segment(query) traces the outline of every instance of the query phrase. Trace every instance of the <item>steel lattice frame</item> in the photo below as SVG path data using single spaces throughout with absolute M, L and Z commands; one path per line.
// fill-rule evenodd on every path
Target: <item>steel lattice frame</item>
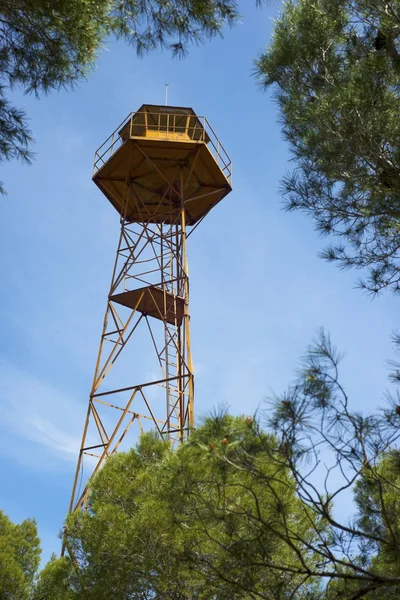
M 115 157 L 119 151 L 126 169 L 120 188 L 115 187 L 112 171 L 105 185 L 97 183 L 121 215 L 121 229 L 100 344 L 84 427 L 70 505 L 70 512 L 87 506 L 90 481 L 105 461 L 119 449 L 132 425 L 136 422 L 140 430 L 151 427 L 173 443 L 183 440 L 194 425 L 194 381 L 190 342 L 189 283 L 186 245 L 188 224 L 196 226 L 213 206 L 230 191 L 230 162 L 218 140 L 212 141 L 212 130 L 207 135 L 199 124 L 199 119 L 189 108 L 191 116 L 185 118 L 185 123 L 194 123 L 191 129 L 184 128 L 195 136 L 184 160 L 176 155 L 178 126 L 174 125 L 174 142 L 164 142 L 165 156 L 154 159 L 147 152 L 146 143 L 132 135 L 135 116 L 129 116 L 130 140 L 115 151 L 121 143 L 121 134 L 115 139 L 115 132 L 95 154 L 95 176 L 110 164 L 106 155 Z M 152 356 L 158 372 L 143 381 L 128 363 L 129 384 L 125 386 L 115 385 L 112 375 L 126 356 L 139 356 L 144 334 L 150 344 Z M 192 207 L 202 203 L 202 212 L 193 220 Z M 164 394 L 163 403 L 153 401 L 155 390 Z M 85 456 L 89 458 L 89 465 L 85 465 L 85 484 L 81 492 Z M 156 189 L 145 181 L 158 181 Z M 209 152 L 205 143 L 213 145 L 214 152 Z M 139 158 L 131 161 L 134 151 Z M 110 146 L 98 153 L 110 141 Z M 161 130 L 159 117 L 157 130 Z M 203 171 L 198 171 L 200 163 Z
M 70 511 L 85 506 L 88 494 L 88 485 L 77 498 L 77 488 L 84 455 L 94 457 L 96 461 L 89 479 L 96 473 L 107 458 L 115 453 L 135 420 L 143 432 L 143 420 L 150 420 L 161 435 L 165 436 L 173 442 L 180 441 L 194 424 L 194 382 L 190 343 L 189 308 L 189 284 L 186 249 L 186 237 L 185 211 L 183 207 L 173 223 L 158 224 L 149 222 L 131 223 L 122 218 L 120 235 L 99 350 L 76 472 L 70 507 Z M 160 378 L 154 381 L 140 383 L 126 388 L 103 391 L 110 370 L 133 338 L 136 331 L 140 325 L 145 325 L 152 342 L 156 359 L 160 369 Z M 155 386 L 165 388 L 166 403 L 164 415 L 155 415 L 148 397 L 149 388 Z M 108 430 L 102 418 L 101 411 L 105 406 L 121 412 L 116 425 L 112 430 Z M 98 437 L 97 443 L 87 442 L 87 433 L 91 420 L 95 425 Z M 142 414 L 135 411 L 135 399 L 138 395 L 148 410 Z M 153 331 L 158 321 L 163 323 L 163 336 Z M 113 399 L 127 393 L 128 397 L 123 406 Z M 177 196 L 173 182 L 168 185 L 166 193 Z M 134 194 L 139 204 L 141 198 L 131 188 L 127 193 Z M 120 303 L 125 300 L 133 304 L 126 308 Z

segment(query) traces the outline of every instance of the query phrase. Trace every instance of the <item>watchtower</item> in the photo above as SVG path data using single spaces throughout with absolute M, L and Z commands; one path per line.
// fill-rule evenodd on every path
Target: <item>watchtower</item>
M 105 460 L 120 448 L 134 422 L 143 430 L 148 423 L 172 443 L 183 440 L 194 425 L 194 383 L 190 341 L 189 284 L 186 245 L 188 236 L 214 206 L 231 191 L 231 161 L 205 118 L 197 116 L 191 108 L 144 105 L 136 112 L 131 113 L 95 153 L 93 180 L 119 214 L 121 229 L 104 322 L 70 504 L 70 511 L 86 506 L 89 481 Z M 82 492 L 78 482 L 84 476 L 86 481 Z

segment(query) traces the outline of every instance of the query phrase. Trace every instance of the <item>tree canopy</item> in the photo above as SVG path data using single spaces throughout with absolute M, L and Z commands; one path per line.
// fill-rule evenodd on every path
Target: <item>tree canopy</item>
M 236 469 L 255 506 L 269 505 L 271 512 L 251 511 L 234 497 L 227 503 L 202 495 L 204 481 L 191 471 L 191 490 L 201 490 L 196 496 L 204 516 L 196 525 L 196 531 L 218 543 L 218 559 L 199 548 L 191 556 L 197 572 L 204 572 L 208 580 L 214 579 L 215 589 L 227 582 L 235 589 L 238 581 L 236 573 L 253 575 L 246 578 L 246 592 L 253 598 L 320 599 L 330 600 L 339 597 L 348 600 L 363 598 L 395 600 L 400 593 L 400 503 L 399 498 L 400 464 L 398 446 L 400 438 L 400 400 L 398 394 L 388 395 L 386 406 L 374 413 L 366 414 L 352 410 L 350 400 L 340 379 L 340 364 L 342 357 L 323 330 L 305 354 L 298 380 L 284 394 L 276 397 L 272 406 L 264 415 L 266 430 L 272 432 L 268 436 L 253 419 L 251 440 L 258 459 L 254 460 L 248 446 L 234 448 L 226 455 L 224 445 L 213 443 L 212 454 L 229 470 Z M 216 517 L 230 524 L 227 535 L 216 538 L 210 525 Z M 230 492 L 230 482 L 218 476 L 218 499 Z M 394 381 L 400 378 L 395 364 Z M 268 498 L 275 499 L 274 511 Z M 252 543 L 246 544 L 250 530 Z M 270 552 L 270 542 L 277 551 Z
M 92 481 L 88 510 L 68 515 L 64 533 L 66 556 L 52 559 L 34 582 L 39 554 L 35 525 L 31 521 L 15 527 L 0 513 L 0 577 L 0 600 L 103 600 L 113 597 L 129 600 L 229 600 L 323 600 L 346 599 L 396 600 L 400 591 L 400 462 L 398 449 L 400 409 L 396 395 L 382 412 L 365 416 L 353 411 L 339 378 L 339 355 L 323 333 L 304 358 L 304 368 L 294 386 L 277 399 L 268 416 L 270 434 L 252 417 L 232 417 L 221 411 L 208 419 L 175 451 L 155 433 L 144 433 L 135 449 L 112 456 Z M 352 494 L 355 500 L 354 514 L 350 517 L 347 509 Z
M 20 525 L 15 525 L 0 509 L 0 600 L 29 600 L 32 592 L 36 573 L 39 566 L 40 558 L 40 548 L 36 525 L 35 521 L 30 519 L 23 521 Z
M 276 398 L 274 410 L 268 421 L 281 443 L 283 462 L 295 479 L 297 495 L 308 508 L 316 530 L 322 518 L 326 526 L 317 544 L 313 546 L 316 560 L 310 571 L 331 583 L 339 580 L 343 597 L 353 600 L 377 592 L 380 597 L 391 598 L 400 591 L 400 576 L 390 565 L 398 561 L 400 549 L 398 530 L 400 504 L 393 499 L 398 498 L 399 469 L 398 454 L 394 449 L 399 445 L 400 405 L 398 394 L 387 394 L 386 405 L 374 413 L 368 414 L 352 410 L 349 397 L 340 379 L 340 363 L 343 358 L 322 330 L 306 353 L 298 380 L 284 395 Z M 357 512 L 352 516 L 344 508 L 354 496 Z M 332 596 L 337 587 L 336 583 L 332 588 Z
M 254 417 L 232 417 L 222 412 L 207 419 L 184 445 L 174 451 L 154 433 L 144 434 L 136 448 L 112 457 L 93 481 L 88 510 L 68 515 L 65 537 L 68 558 L 53 559 L 40 574 L 33 600 L 67 600 L 119 598 L 143 600 L 153 598 L 176 600 L 201 599 L 325 600 L 369 598 L 373 600 L 395 600 L 400 592 L 400 503 L 399 499 L 400 463 L 398 450 L 400 407 L 395 396 L 383 412 L 364 416 L 351 410 L 348 398 L 339 379 L 339 356 L 326 335 L 322 334 L 305 356 L 303 370 L 294 386 L 275 400 L 274 409 L 268 413 L 269 434 Z M 344 508 L 352 496 L 356 502 L 353 517 Z
M 274 598 L 283 600 L 296 590 L 301 579 L 298 575 L 259 567 L 256 563 L 268 559 L 283 565 L 296 561 L 298 557 L 273 534 L 274 528 L 282 528 L 282 515 L 291 520 L 293 528 L 307 539 L 308 525 L 295 498 L 288 471 L 269 463 L 262 447 L 275 445 L 273 437 L 261 432 L 252 418 L 235 418 L 222 414 L 209 419 L 192 435 L 190 440 L 175 452 L 155 435 L 145 433 L 136 449 L 113 456 L 94 479 L 88 511 L 69 515 L 66 526 L 66 545 L 70 559 L 69 568 L 65 558 L 51 562 L 42 573 L 38 589 L 52 591 L 40 597 L 50 598 L 57 587 L 60 599 L 107 598 L 214 599 Z M 244 453 L 263 476 L 255 477 L 248 471 L 238 469 L 229 461 L 238 454 Z M 262 534 L 252 523 L 260 518 L 272 525 Z M 264 485 L 269 476 L 274 482 L 274 488 Z
M 313 218 L 320 233 L 337 239 L 322 254 L 328 261 L 337 261 L 342 268 L 353 267 L 367 270 L 367 277 L 359 282 L 362 287 L 374 293 L 386 288 L 398 293 L 400 289 L 400 200 L 400 126 L 398 117 L 400 108 L 400 57 L 399 53 L 400 21 L 400 4 L 398 0 L 289 0 L 283 7 L 274 29 L 272 42 L 259 58 L 256 67 L 262 86 L 274 88 L 284 132 L 294 158 L 295 170 L 283 179 L 282 185 L 287 209 L 304 211 Z

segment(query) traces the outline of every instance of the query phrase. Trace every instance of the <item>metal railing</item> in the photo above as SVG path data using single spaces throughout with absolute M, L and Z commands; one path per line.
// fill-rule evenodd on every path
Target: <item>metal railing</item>
M 93 175 L 103 166 L 126 140 L 146 137 L 147 132 L 154 134 L 157 131 L 159 140 L 177 140 L 179 135 L 185 135 L 181 139 L 185 141 L 201 142 L 206 144 L 210 152 L 229 183 L 231 183 L 232 171 L 232 162 L 208 121 L 205 117 L 190 114 L 184 115 L 180 113 L 153 112 L 132 112 L 115 130 L 95 152 Z M 178 123 L 186 116 L 186 122 L 182 125 Z

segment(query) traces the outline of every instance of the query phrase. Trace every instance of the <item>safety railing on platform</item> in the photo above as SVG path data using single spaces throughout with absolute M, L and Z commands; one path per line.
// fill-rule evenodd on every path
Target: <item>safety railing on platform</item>
M 146 112 L 132 112 L 115 130 L 95 152 L 94 165 L 94 174 L 101 168 L 127 139 L 146 137 L 147 132 L 150 136 L 157 134 L 159 140 L 204 142 L 230 184 L 231 183 L 232 171 L 232 162 L 208 121 L 205 117 L 190 114 L 159 112 Z

